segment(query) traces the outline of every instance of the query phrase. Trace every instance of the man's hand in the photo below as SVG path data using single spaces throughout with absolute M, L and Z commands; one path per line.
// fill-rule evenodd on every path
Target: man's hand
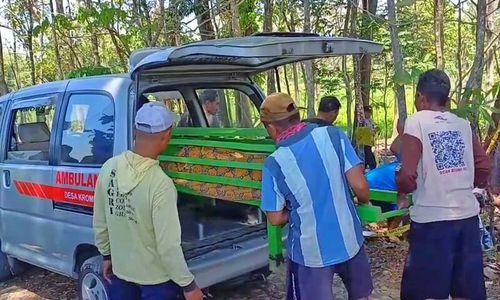
M 112 264 L 111 260 L 104 260 L 103 263 L 103 276 L 108 283 L 111 284 L 111 281 L 113 274 L 112 268 Z
M 202 291 L 197 286 L 196 289 L 193 290 L 189 292 L 184 292 L 184 296 L 186 300 L 201 300 L 205 297 Z
M 350 169 L 346 174 L 347 180 L 357 198 L 357 204 L 368 204 L 370 199 L 369 200 L 370 193 L 369 186 L 364 174 L 364 167 L 360 165 Z
M 282 211 L 276 212 L 268 212 L 266 213 L 268 221 L 274 226 L 282 226 L 286 225 L 289 221 L 289 210 L 285 207 Z
M 410 207 L 410 203 L 406 195 L 402 195 L 404 196 L 398 196 L 398 200 L 397 203 L 398 209 L 405 209 Z

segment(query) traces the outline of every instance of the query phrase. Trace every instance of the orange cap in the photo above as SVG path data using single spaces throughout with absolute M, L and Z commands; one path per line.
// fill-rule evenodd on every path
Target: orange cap
M 292 98 L 288 94 L 284 93 L 274 93 L 267 96 L 260 108 L 260 118 L 262 122 L 270 123 L 286 119 L 300 112 L 299 111 Z

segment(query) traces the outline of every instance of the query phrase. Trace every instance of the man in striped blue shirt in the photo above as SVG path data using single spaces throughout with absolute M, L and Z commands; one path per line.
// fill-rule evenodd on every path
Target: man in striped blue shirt
M 358 203 L 369 203 L 369 188 L 363 173 L 363 166 L 346 135 L 338 128 L 331 126 L 321 127 L 300 122 L 299 112 L 290 96 L 281 92 L 267 96 L 261 107 L 261 119 L 272 138 L 276 141 L 278 148 L 266 161 L 263 171 L 262 194 L 262 208 L 267 214 L 268 222 L 279 227 L 289 223 L 288 249 L 289 263 L 287 299 L 300 300 L 312 299 L 325 300 L 334 300 L 334 293 L 332 289 L 334 273 L 339 274 L 347 288 L 350 299 L 367 299 L 372 292 L 373 288 L 368 259 L 363 247 L 362 225 L 358 217 L 349 185 L 357 196 Z

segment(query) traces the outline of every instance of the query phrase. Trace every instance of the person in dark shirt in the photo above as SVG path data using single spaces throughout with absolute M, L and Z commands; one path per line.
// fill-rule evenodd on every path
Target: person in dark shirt
M 222 128 L 223 126 L 222 122 L 218 119 L 217 113 L 219 109 L 220 104 L 220 100 L 218 95 L 217 90 L 204 90 L 200 97 L 202 104 L 203 111 L 207 120 L 209 127 L 216 128 Z M 193 122 L 188 111 L 182 115 L 180 120 L 179 127 L 193 127 Z
M 336 120 L 338 116 L 340 108 L 341 108 L 341 104 L 337 97 L 333 96 L 325 96 L 321 98 L 319 106 L 318 113 L 317 117 L 304 120 L 304 122 L 313 123 L 317 124 L 320 126 L 331 126 Z

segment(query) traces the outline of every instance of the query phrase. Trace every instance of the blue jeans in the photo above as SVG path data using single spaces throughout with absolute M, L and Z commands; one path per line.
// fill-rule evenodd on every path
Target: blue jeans
M 178 285 L 171 281 L 162 284 L 154 285 L 140 285 L 122 280 L 115 276 L 114 275 L 109 289 L 110 293 L 110 300 L 171 300 L 184 299 L 182 289 Z

